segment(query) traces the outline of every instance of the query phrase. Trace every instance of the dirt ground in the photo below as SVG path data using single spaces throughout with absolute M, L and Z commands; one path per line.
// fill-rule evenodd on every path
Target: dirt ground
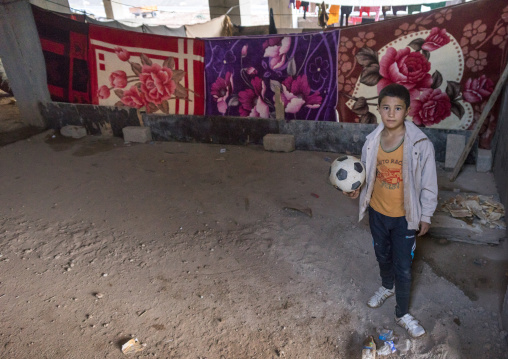
M 344 197 L 327 183 L 329 160 L 338 154 L 321 152 L 271 153 L 256 145 L 240 146 L 162 142 L 143 144 L 126 143 L 120 138 L 87 137 L 79 140 L 63 138 L 52 130 L 0 147 L 0 358 L 124 358 L 120 346 L 131 338 L 138 338 L 146 349 L 128 357 L 186 359 L 309 358 L 360 358 L 364 338 L 383 326 L 393 329 L 401 341 L 409 336 L 394 324 L 394 298 L 389 299 L 380 309 L 370 309 L 365 304 L 380 282 L 367 222 L 357 222 L 358 202 Z M 411 310 L 428 331 L 427 336 L 413 341 L 405 358 L 508 358 L 506 332 L 501 329 L 500 310 L 507 284 L 507 245 L 481 246 L 424 237 L 418 240 L 414 265 Z M 497 192 L 491 173 L 477 173 L 469 165 L 452 184 L 440 167 L 440 188 L 492 194 Z

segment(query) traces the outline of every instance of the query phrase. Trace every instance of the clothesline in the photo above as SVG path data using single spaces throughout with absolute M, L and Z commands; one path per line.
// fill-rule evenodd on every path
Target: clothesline
M 443 2 L 439 0 L 324 0 L 326 5 L 333 5 L 356 6 L 393 6 L 416 5 L 423 5 L 441 2 Z M 309 0 L 306 2 L 313 3 L 317 3 L 319 4 L 323 2 L 323 0 Z

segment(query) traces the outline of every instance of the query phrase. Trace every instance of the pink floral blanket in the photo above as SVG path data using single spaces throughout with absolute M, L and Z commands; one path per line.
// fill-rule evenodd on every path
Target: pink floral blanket
M 145 34 L 104 27 L 90 24 L 89 33 L 89 42 L 91 89 L 93 103 L 108 106 L 126 106 L 144 110 L 149 113 L 203 115 L 205 98 L 204 89 L 204 44 L 202 40 Z
M 481 0 L 381 22 L 342 29 L 338 52 L 338 76 L 339 102 L 337 107 L 340 122 L 376 123 L 381 120 L 376 108 L 378 92 L 389 83 L 398 83 L 407 87 L 411 95 L 411 109 L 409 115 L 415 124 L 426 127 L 450 129 L 473 129 L 507 62 L 508 20 L 508 5 L 506 1 L 490 0 Z M 492 110 L 481 131 L 480 146 L 488 149 L 496 127 L 497 113 Z

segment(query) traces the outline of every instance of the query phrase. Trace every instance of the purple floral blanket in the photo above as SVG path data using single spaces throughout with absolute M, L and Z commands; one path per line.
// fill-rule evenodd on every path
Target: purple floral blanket
M 206 115 L 240 116 L 245 117 L 276 118 L 276 107 L 283 109 L 284 119 L 289 120 L 294 119 L 320 121 L 336 121 L 337 91 L 337 48 L 339 40 L 339 31 L 320 32 L 303 34 L 206 39 L 205 45 Z M 282 118 L 281 110 L 277 118 Z

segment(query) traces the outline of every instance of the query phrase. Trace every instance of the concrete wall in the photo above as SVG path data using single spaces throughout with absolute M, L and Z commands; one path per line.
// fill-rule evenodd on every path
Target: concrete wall
M 109 134 L 119 137 L 123 136 L 122 131 L 123 127 L 130 126 L 140 126 L 140 121 L 136 109 L 130 108 L 122 108 L 102 106 L 74 104 L 53 102 L 40 103 L 40 111 L 46 122 L 49 128 L 58 129 L 66 125 L 72 125 L 83 126 L 86 128 L 89 135 Z
M 295 147 L 299 150 L 322 151 L 360 155 L 365 138 L 378 125 L 349 123 L 319 122 L 300 120 L 285 121 L 251 118 L 235 117 L 169 115 L 165 116 L 144 114 L 143 119 L 144 124 L 152 129 L 152 135 L 155 140 L 214 143 L 239 145 L 248 144 L 262 144 L 262 139 L 265 134 L 272 133 L 291 134 L 295 136 Z M 434 144 L 437 161 L 444 162 L 446 151 L 446 138 L 449 133 L 465 135 L 468 139 L 472 131 L 458 130 L 428 129 L 424 128 L 423 131 Z M 465 162 L 469 164 L 475 163 L 477 148 L 477 141 Z
M 493 154 L 493 172 L 497 188 L 500 198 L 506 209 L 508 209 L 508 127 L 508 83 L 504 88 L 502 95 L 501 93 L 502 104 L 499 113 L 498 123 L 495 136 L 493 140 L 492 152 Z M 508 328 L 508 288 L 507 288 L 502 308 L 501 316 L 503 327 L 506 331 Z M 508 236 L 508 228 L 507 230 L 507 238 Z
M 283 120 L 238 117 L 144 114 L 141 120 L 135 109 L 89 105 L 49 102 L 40 105 L 41 112 L 50 128 L 58 129 L 66 125 L 81 125 L 86 127 L 89 134 L 101 134 L 104 129 L 110 129 L 115 136 L 122 137 L 122 128 L 126 126 L 136 126 L 141 124 L 151 128 L 153 139 L 157 141 L 169 141 L 194 142 L 239 145 L 256 144 L 261 145 L 263 138 L 266 134 L 291 134 L 295 136 L 295 147 L 299 150 L 319 151 L 354 154 L 359 155 L 366 137 L 378 125 L 368 124 L 325 122 L 319 122 L 300 120 L 287 121 Z M 447 134 L 460 134 L 465 136 L 467 141 L 473 131 L 456 130 L 432 129 L 422 128 L 423 131 L 434 144 L 437 162 L 445 162 Z M 469 164 L 475 163 L 477 148 L 477 141 L 465 162 Z
M 501 108 L 499 112 L 499 117 L 496 132 L 493 141 L 492 151 L 493 155 L 493 170 L 494 176 L 501 201 L 507 209 L 508 207 L 508 130 L 508 83 L 501 94 Z

